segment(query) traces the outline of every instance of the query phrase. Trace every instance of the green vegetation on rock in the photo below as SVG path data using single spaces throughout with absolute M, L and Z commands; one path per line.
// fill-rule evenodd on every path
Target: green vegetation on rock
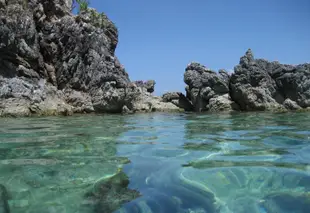
M 78 5 L 79 11 L 79 12 L 84 11 L 86 11 L 87 10 L 90 3 L 89 0 L 73 0 L 72 4 L 73 4 L 72 8 L 74 9 L 76 6 L 77 5 Z

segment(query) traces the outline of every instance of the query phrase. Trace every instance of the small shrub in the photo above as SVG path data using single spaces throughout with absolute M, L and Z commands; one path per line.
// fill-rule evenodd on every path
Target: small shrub
M 78 12 L 80 13 L 81 11 L 85 11 L 87 10 L 90 3 L 89 0 L 73 0 L 72 6 L 72 10 L 76 8 L 77 6 L 78 8 Z

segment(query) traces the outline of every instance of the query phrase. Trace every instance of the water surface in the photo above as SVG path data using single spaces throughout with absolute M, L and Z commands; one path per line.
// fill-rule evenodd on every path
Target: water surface
M 24 118 L 0 118 L 0 183 L 7 191 L 8 203 L 12 213 L 160 213 L 310 213 L 310 113 L 290 113 L 278 114 L 266 113 L 202 114 L 165 114 L 155 113 L 123 116 L 119 115 L 89 115 L 66 117 Z

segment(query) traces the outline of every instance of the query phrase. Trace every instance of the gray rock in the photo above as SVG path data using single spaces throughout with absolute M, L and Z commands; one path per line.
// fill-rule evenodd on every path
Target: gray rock
M 155 112 L 157 111 L 160 112 L 178 112 L 183 110 L 174 104 L 170 102 L 165 102 L 162 98 L 162 97 L 153 96 L 151 93 L 145 92 L 143 88 L 139 87 L 136 87 L 129 93 L 131 97 L 131 101 L 126 103 L 126 107 L 124 112 L 125 114 L 128 110 L 129 108 L 130 112 Z
M 184 81 L 187 85 L 186 90 L 187 95 L 186 96 L 191 102 L 195 111 L 204 111 L 208 110 L 211 106 L 212 110 L 221 109 L 223 108 L 222 104 L 223 98 L 219 98 L 220 102 L 214 100 L 218 99 L 213 99 L 225 95 L 229 97 L 228 92 L 229 94 L 229 75 L 225 70 L 221 70 L 217 73 L 213 71 L 198 63 L 193 62 L 189 64 L 186 69 L 184 76 Z M 218 103 L 222 105 L 217 107 L 213 105 Z M 210 106 L 208 106 L 212 98 L 213 98 L 212 102 Z
M 178 107 L 184 109 L 186 111 L 193 111 L 193 109 L 194 109 L 192 104 L 185 96 L 185 95 L 179 92 L 168 92 L 162 95 L 163 102 L 170 102 L 174 104 Z
M 0 115 L 61 114 L 70 114 L 74 112 L 122 112 L 124 105 L 130 105 L 137 95 L 136 89 L 132 89 L 129 76 L 114 54 L 118 41 L 118 31 L 114 24 L 109 20 L 105 14 L 100 14 L 91 8 L 75 16 L 71 12 L 72 0 L 32 0 L 28 1 L 20 0 L 5 1 L 1 0 L 0 6 Z M 154 92 L 155 81 L 147 81 L 144 86 L 148 93 Z
M 215 97 L 210 99 L 208 104 L 206 107 L 207 110 L 212 112 L 227 111 L 238 111 L 239 109 L 239 107 L 235 102 L 231 101 L 228 94 L 226 94 L 221 96 L 217 96 Z
M 292 99 L 287 98 L 289 99 L 286 99 L 283 103 L 283 104 L 286 109 L 293 110 L 297 110 L 301 109 L 301 108 L 296 102 L 291 100 Z
M 290 101 L 284 102 L 287 98 L 295 102 L 300 106 L 304 108 L 310 106 L 310 64 L 305 64 L 296 66 L 288 65 L 284 65 L 277 62 L 271 62 L 261 59 L 254 59 L 254 57 L 251 50 L 248 50 L 245 56 L 241 57 L 240 64 L 235 67 L 234 72 L 230 79 L 230 92 L 232 100 L 240 105 L 241 110 L 271 110 L 280 108 L 288 107 L 299 108 L 294 104 L 292 105 Z

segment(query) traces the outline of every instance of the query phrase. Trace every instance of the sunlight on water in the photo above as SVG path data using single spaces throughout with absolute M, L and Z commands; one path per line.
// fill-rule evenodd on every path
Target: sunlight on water
M 123 116 L 117 115 L 32 118 L 0 118 L 0 213 L 28 213 L 178 213 L 310 213 L 310 114 L 300 113 L 273 114 L 269 113 L 201 114 L 165 114 L 156 113 Z

